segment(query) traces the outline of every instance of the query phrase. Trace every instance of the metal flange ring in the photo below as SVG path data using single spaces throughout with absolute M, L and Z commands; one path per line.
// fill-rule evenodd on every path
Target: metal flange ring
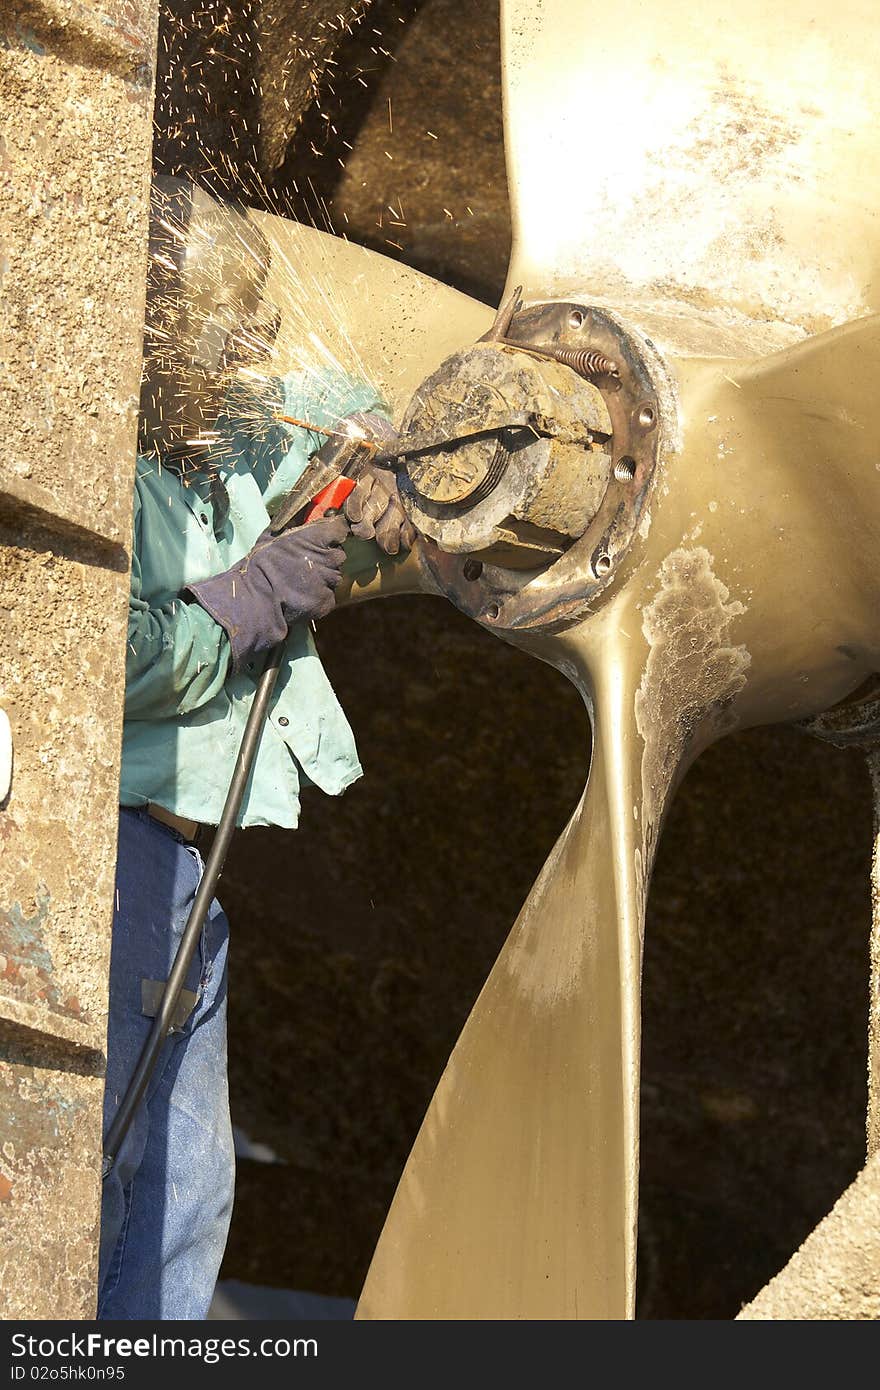
M 569 301 L 529 306 L 515 315 L 504 338 L 508 343 L 545 352 L 564 347 L 596 352 L 617 363 L 617 375 L 595 377 L 612 425 L 611 462 L 606 491 L 586 531 L 553 562 L 533 571 L 508 570 L 487 560 L 477 567 L 462 555 L 445 552 L 432 543 L 425 546 L 423 559 L 441 591 L 465 613 L 490 628 L 516 630 L 564 628 L 580 618 L 610 583 L 639 526 L 659 458 L 662 427 L 660 399 L 649 369 L 650 345 L 643 345 L 609 312 Z

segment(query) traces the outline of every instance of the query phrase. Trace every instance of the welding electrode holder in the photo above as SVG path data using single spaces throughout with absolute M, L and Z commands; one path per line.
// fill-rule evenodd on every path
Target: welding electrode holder
M 102 1180 L 109 1175 L 147 1087 L 172 1026 L 177 1004 L 228 852 L 278 676 L 286 643 L 286 637 L 271 650 L 256 687 L 223 810 L 190 913 L 155 1017 L 132 1076 L 108 1130 L 103 1149 Z M 365 440 L 339 435 L 331 437 L 313 457 L 302 477 L 274 516 L 270 529 L 277 535 L 293 523 L 306 524 L 339 510 L 356 483 L 357 475 L 374 448 Z

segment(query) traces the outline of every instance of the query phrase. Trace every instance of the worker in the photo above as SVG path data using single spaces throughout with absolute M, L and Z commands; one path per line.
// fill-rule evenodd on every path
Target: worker
M 341 514 L 271 536 L 270 515 L 324 439 L 321 433 L 278 421 L 282 414 L 333 430 L 342 422 L 387 443 L 394 435 L 375 389 L 340 372 L 309 365 L 275 379 L 264 371 L 279 315 L 262 301 L 270 247 L 246 212 L 221 205 L 185 181 L 162 179 L 153 189 L 144 377 L 136 474 L 115 908 L 113 926 L 104 1122 L 106 1133 L 145 1042 L 204 868 L 197 841 L 201 827 L 218 824 L 265 653 L 286 636 L 285 655 L 239 819 L 241 825 L 297 826 L 302 783 L 336 796 L 361 775 L 354 738 L 317 655 L 311 626 L 332 610 L 345 563 L 349 529 L 391 556 L 411 546 L 415 534 L 401 507 L 392 472 L 370 467 Z M 125 1319 L 202 1319 L 208 1311 L 225 1245 L 233 1199 L 234 1161 L 226 1076 L 227 919 L 217 900 L 210 908 L 169 1038 L 103 1187 L 98 1316 Z

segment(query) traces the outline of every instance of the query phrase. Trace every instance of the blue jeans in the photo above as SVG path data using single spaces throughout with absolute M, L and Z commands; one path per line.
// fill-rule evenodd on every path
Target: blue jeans
M 210 1303 L 228 1232 L 234 1185 L 234 1160 L 226 1072 L 227 920 L 218 902 L 213 901 L 184 987 L 199 997 L 181 1032 L 170 1035 L 114 1166 L 103 1185 L 98 1317 L 112 1319 L 204 1319 Z M 200 855 L 178 835 L 141 810 L 121 810 L 110 978 L 110 1001 L 104 1117 L 105 1134 L 128 1083 L 152 1021 L 142 1010 L 142 981 L 166 981 L 204 867 Z

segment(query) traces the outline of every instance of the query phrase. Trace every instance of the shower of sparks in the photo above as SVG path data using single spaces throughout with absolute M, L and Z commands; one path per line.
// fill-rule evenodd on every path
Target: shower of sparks
M 161 180 L 156 192 L 162 214 L 153 221 L 146 324 L 142 443 L 150 449 L 149 422 L 156 447 L 175 446 L 172 462 L 187 484 L 219 472 L 246 438 L 256 445 L 282 446 L 285 425 L 334 436 L 334 421 L 316 423 L 281 411 L 279 378 L 295 375 L 302 399 L 331 399 L 346 376 L 370 385 L 370 375 L 351 330 L 347 288 L 314 254 L 313 233 L 290 223 L 265 225 L 268 236 L 238 209 L 198 194 L 191 207 L 188 197 L 167 197 Z M 219 410 L 225 410 L 234 428 L 215 427 Z
M 279 378 L 296 372 L 305 386 L 304 395 L 327 396 L 341 372 L 370 384 L 370 376 L 351 331 L 353 286 L 345 286 L 313 255 L 302 254 L 309 237 L 287 221 L 287 234 L 265 237 L 234 207 L 165 196 L 160 183 L 151 231 L 141 443 L 147 449 L 172 442 L 175 468 L 194 476 L 219 467 L 233 433 L 249 435 L 258 443 L 277 435 L 280 423 L 332 432 L 279 414 Z M 310 103 L 326 121 L 328 139 L 339 131 L 320 101 L 336 95 L 332 44 L 359 29 L 371 8 L 370 0 L 359 0 L 313 26 L 313 35 L 292 33 L 254 0 L 202 0 L 202 4 L 163 8 L 157 94 L 157 171 L 191 180 L 217 198 L 243 195 L 250 206 L 291 219 L 290 199 L 266 183 L 259 170 L 263 141 L 259 114 L 264 82 L 270 81 L 286 107 L 301 110 Z M 307 203 L 292 180 L 299 220 L 330 234 L 336 233 L 326 201 L 307 176 Z M 236 431 L 214 430 L 219 408 L 231 401 Z M 296 90 L 306 72 L 307 93 Z
M 376 334 L 359 342 L 352 325 L 364 321 L 370 275 L 341 276 L 332 259 L 317 253 L 314 229 L 337 237 L 326 172 L 346 164 L 352 148 L 343 121 L 346 103 L 363 88 L 372 89 L 393 62 L 398 27 L 419 9 L 416 0 L 393 0 L 383 12 L 396 33 L 388 37 L 374 24 L 374 0 L 351 0 L 320 20 L 303 4 L 299 26 L 289 7 L 277 13 L 262 0 L 161 0 L 160 46 L 157 76 L 155 172 L 187 179 L 217 200 L 213 209 L 203 198 L 192 214 L 184 198 L 160 200 L 151 230 L 141 443 L 160 460 L 157 444 L 170 437 L 176 449 L 173 463 L 187 482 L 219 468 L 234 436 L 271 444 L 285 428 L 334 432 L 283 413 L 278 379 L 296 373 L 305 399 L 328 397 L 341 372 L 379 390 L 361 351 L 388 387 L 391 368 Z M 401 197 L 388 189 L 376 220 L 386 252 L 404 255 L 407 222 Z M 394 155 L 403 137 L 387 94 L 387 158 L 394 178 Z M 292 176 L 285 161 L 292 130 L 299 154 L 293 166 L 302 171 L 305 150 L 312 156 L 311 171 Z M 232 201 L 279 218 L 253 224 Z M 216 428 L 218 408 L 225 402 L 236 429 Z M 261 119 L 270 90 L 275 104 L 273 122 Z M 287 124 L 277 119 L 281 109 L 293 114 Z

